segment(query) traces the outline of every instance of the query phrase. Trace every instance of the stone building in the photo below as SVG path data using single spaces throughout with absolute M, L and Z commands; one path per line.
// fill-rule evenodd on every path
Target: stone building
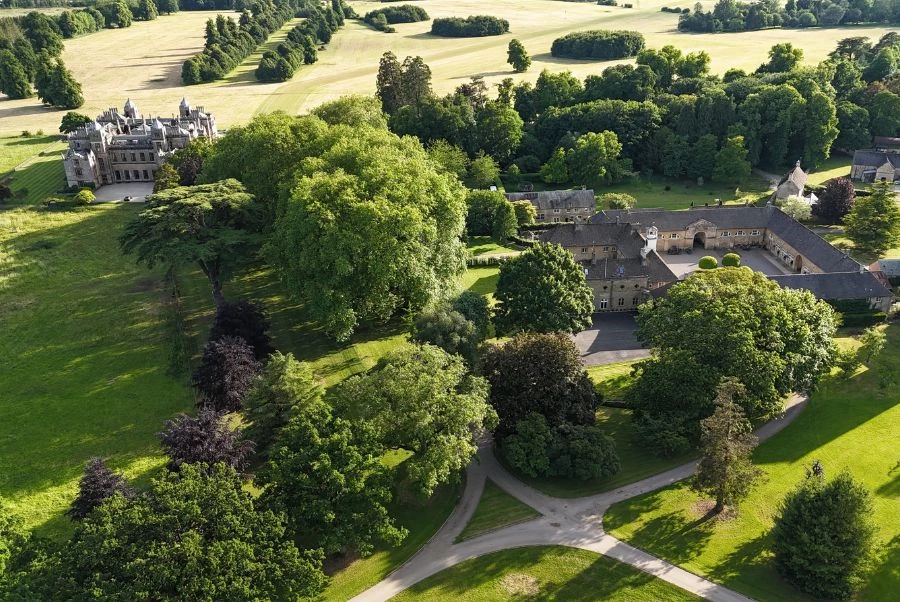
M 857 150 L 854 154 L 851 170 L 851 180 L 865 182 L 879 182 L 883 181 L 892 183 L 900 179 L 900 154 L 892 151 L 866 150 Z
M 506 198 L 511 202 L 523 200 L 531 201 L 536 210 L 536 223 L 586 222 L 596 212 L 596 201 L 593 190 L 577 189 L 575 190 L 543 191 L 536 192 L 506 193 Z
M 775 194 L 776 200 L 783 200 L 791 196 L 802 197 L 808 177 L 808 173 L 801 168 L 801 162 L 798 160 L 793 170 L 787 173 L 778 183 Z
M 730 207 L 726 206 L 674 211 L 656 209 L 608 210 L 599 212 L 588 224 L 562 224 L 544 231 L 540 241 L 558 244 L 569 251 L 585 270 L 586 278 L 595 295 L 595 309 L 602 311 L 631 310 L 652 295 L 663 294 L 668 286 L 678 281 L 672 261 L 666 259 L 670 251 L 690 249 L 698 259 L 704 249 L 739 250 L 755 248 L 763 251 L 767 261 L 776 262 L 787 273 L 768 276 L 783 286 L 808 290 L 819 298 L 831 300 L 864 299 L 871 308 L 888 311 L 893 299 L 892 291 L 863 266 L 776 207 Z
M 91 122 L 67 134 L 68 149 L 63 157 L 68 187 L 100 187 L 104 185 L 137 182 L 153 182 L 156 171 L 175 150 L 185 147 L 196 138 L 216 139 L 218 133 L 214 116 L 202 107 L 192 107 L 182 98 L 177 116 L 152 118 L 141 115 L 133 102 L 128 98 L 121 113 L 116 108 L 110 108 Z

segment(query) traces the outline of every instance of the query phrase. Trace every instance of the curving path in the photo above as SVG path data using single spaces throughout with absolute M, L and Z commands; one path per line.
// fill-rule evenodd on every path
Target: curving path
M 416 555 L 382 581 L 352 599 L 353 602 L 382 602 L 436 573 L 466 560 L 504 549 L 542 545 L 560 545 L 588 550 L 614 558 L 709 600 L 724 602 L 750 602 L 750 598 L 687 571 L 629 545 L 605 533 L 602 523 L 602 516 L 612 504 L 664 487 L 690 476 L 697 469 L 694 461 L 611 491 L 585 497 L 568 499 L 548 496 L 522 483 L 503 468 L 494 455 L 490 443 L 480 447 L 479 460 L 468 467 L 466 487 L 460 502 L 444 525 Z M 488 477 L 508 493 L 541 512 L 542 517 L 523 523 L 518 523 L 457 544 L 453 541 L 469 521 L 481 497 L 485 481 Z M 784 413 L 754 431 L 761 441 L 784 429 L 807 405 L 806 396 L 794 395 L 789 399 Z

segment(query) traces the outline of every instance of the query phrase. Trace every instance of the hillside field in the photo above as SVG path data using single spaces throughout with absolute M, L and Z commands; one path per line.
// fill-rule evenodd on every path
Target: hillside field
M 659 12 L 659 7 L 673 4 L 664 0 L 643 0 L 633 9 L 551 0 L 490 0 L 423 0 L 415 3 L 434 17 L 492 14 L 510 21 L 510 34 L 484 38 L 441 38 L 430 35 L 431 21 L 396 25 L 396 34 L 378 32 L 359 22 L 349 21 L 334 37 L 315 65 L 303 67 L 290 82 L 265 84 L 256 82 L 252 75 L 261 53 L 254 53 L 225 80 L 196 86 L 181 86 L 180 73 L 182 62 L 203 47 L 204 22 L 216 12 L 183 12 L 146 22 L 135 22 L 130 28 L 105 31 L 66 41 L 63 59 L 83 86 L 86 103 L 79 111 L 92 116 L 111 106 L 121 107 L 126 97 L 131 97 L 143 112 L 166 115 L 175 111 L 182 96 L 214 113 L 221 127 L 244 123 L 257 113 L 278 110 L 301 113 L 328 100 L 352 93 L 373 94 L 379 57 L 388 49 L 401 57 L 420 54 L 432 69 L 435 92 L 447 93 L 473 75 L 482 75 L 491 86 L 506 77 L 534 81 L 542 69 L 570 70 L 580 77 L 599 72 L 616 61 L 561 60 L 549 56 L 552 40 L 572 31 L 591 29 L 631 29 L 641 31 L 652 48 L 672 43 L 686 52 L 705 50 L 711 54 L 713 72 L 722 73 L 733 66 L 753 70 L 763 61 L 770 46 L 787 40 L 804 49 L 807 62 L 818 62 L 830 52 L 838 39 L 850 36 L 877 37 L 896 28 L 866 26 L 799 30 L 774 29 L 734 34 L 687 34 L 676 31 L 677 15 Z M 48 134 L 55 131 L 64 112 L 42 107 L 36 98 L 0 102 L 0 135 L 42 129 Z M 526 74 L 514 74 L 506 62 L 506 47 L 513 37 L 523 41 L 534 62 Z M 382 5 L 377 2 L 350 2 L 360 15 Z M 274 46 L 290 27 L 290 23 L 269 40 Z

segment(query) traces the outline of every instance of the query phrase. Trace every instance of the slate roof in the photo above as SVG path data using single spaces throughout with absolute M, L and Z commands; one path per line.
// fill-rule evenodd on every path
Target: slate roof
M 900 148 L 900 138 L 894 137 L 874 136 L 874 146 L 877 148 Z
M 858 150 L 854 152 L 853 165 L 859 165 L 876 168 L 881 167 L 884 163 L 889 162 L 895 169 L 900 167 L 900 154 L 890 153 L 872 150 Z
M 806 184 L 808 177 L 808 173 L 803 170 L 800 165 L 800 161 L 797 161 L 795 168 L 783 176 L 777 185 L 779 186 L 789 181 L 794 183 L 801 191 Z
M 809 290 L 816 298 L 829 300 L 892 297 L 892 292 L 887 288 L 872 274 L 868 272 L 857 272 L 849 273 L 804 274 L 777 275 L 768 277 L 784 288 L 804 290 Z
M 684 230 L 697 221 L 704 220 L 713 224 L 719 229 L 768 229 L 799 251 L 800 255 L 807 258 L 825 272 L 850 272 L 859 270 L 859 265 L 847 255 L 774 206 L 754 207 L 723 206 L 725 207 L 694 208 L 687 211 L 671 211 L 659 209 L 635 210 L 605 210 L 591 218 L 593 223 L 614 223 L 617 217 L 620 224 L 647 226 L 654 225 L 662 232 Z
M 593 190 L 586 190 L 579 189 L 575 190 L 543 191 L 535 192 L 505 193 L 506 198 L 510 201 L 529 200 L 536 208 L 541 210 L 587 208 L 593 210 L 596 206 L 596 201 Z
M 588 264 L 586 263 L 582 264 L 586 271 L 586 279 L 591 280 L 597 280 L 623 278 L 629 278 L 639 276 L 645 276 L 649 274 L 649 266 L 643 266 L 641 259 L 609 259 L 605 258 L 599 260 L 595 263 Z
M 877 270 L 892 277 L 900 275 L 900 259 L 880 259 L 872 264 L 869 268 L 871 270 Z
M 646 244 L 637 229 L 626 223 L 617 224 L 613 223 L 564 223 L 544 231 L 540 238 L 541 242 L 557 244 L 565 248 L 595 246 L 617 246 L 618 251 L 627 258 L 639 258 L 641 248 Z

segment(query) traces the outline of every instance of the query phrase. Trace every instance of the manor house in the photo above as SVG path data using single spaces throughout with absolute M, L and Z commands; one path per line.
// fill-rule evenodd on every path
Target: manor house
M 214 116 L 201 106 L 193 107 L 183 98 L 177 116 L 152 118 L 141 115 L 132 101 L 128 99 L 121 114 L 115 107 L 109 109 L 90 122 L 67 135 L 68 149 L 64 156 L 64 166 L 68 187 L 98 187 L 105 185 L 135 182 L 153 182 L 156 171 L 175 150 L 183 148 L 196 138 L 216 139 L 218 133 Z
M 568 250 L 584 268 L 588 284 L 594 292 L 594 308 L 599 311 L 630 311 L 651 297 L 663 294 L 668 287 L 696 270 L 699 258 L 704 255 L 723 256 L 726 252 L 737 251 L 742 257 L 743 264 L 765 274 L 785 288 L 809 290 L 818 298 L 830 301 L 863 300 L 873 309 L 888 311 L 893 300 L 892 291 L 863 266 L 776 207 L 725 207 L 698 207 L 684 212 L 657 209 L 605 210 L 595 215 L 589 223 L 560 224 L 545 231 L 540 237 L 543 242 L 556 243 Z

